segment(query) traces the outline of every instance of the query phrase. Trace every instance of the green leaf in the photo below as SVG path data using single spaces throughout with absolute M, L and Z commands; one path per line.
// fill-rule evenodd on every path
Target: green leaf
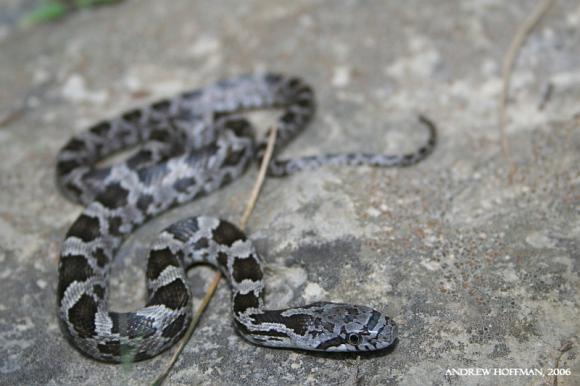
M 78 8 L 89 8 L 93 6 L 103 5 L 117 3 L 115 2 L 119 2 L 119 0 L 76 0 L 75 3 Z
M 26 26 L 32 25 L 40 23 L 53 21 L 58 19 L 62 17 L 68 13 L 68 9 L 63 3 L 56 1 L 45 1 L 45 2 L 23 18 L 22 23 Z

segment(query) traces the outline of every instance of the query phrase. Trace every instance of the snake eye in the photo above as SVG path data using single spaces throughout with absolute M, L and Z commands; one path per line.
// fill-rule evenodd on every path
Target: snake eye
M 350 334 L 348 337 L 348 341 L 351 345 L 355 346 L 359 344 L 361 339 L 360 340 L 360 336 L 357 334 Z

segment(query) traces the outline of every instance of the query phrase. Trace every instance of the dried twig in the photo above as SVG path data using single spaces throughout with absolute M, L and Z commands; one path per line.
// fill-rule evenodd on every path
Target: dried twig
M 218 270 L 213 279 L 188 328 L 178 347 L 164 371 L 158 376 L 152 384 L 152 386 L 156 386 L 161 385 L 168 375 L 186 345 L 190 339 L 202 315 L 214 294 L 221 278 L 221 274 Z M 270 132 L 264 156 L 261 164 L 260 169 L 253 188 L 240 222 L 240 229 L 244 230 L 248 220 L 254 208 L 265 179 L 268 165 L 272 156 L 277 133 L 277 128 L 275 125 Z
M 505 128 L 507 119 L 506 113 L 511 76 L 515 60 L 523 44 L 532 31 L 554 2 L 556 0 L 542 0 L 524 22 L 519 27 L 512 41 L 509 49 L 504 58 L 502 70 L 502 89 L 499 106 L 499 125 L 501 140 L 501 146 L 503 155 L 509 166 L 509 181 L 511 181 L 517 169 L 515 164 L 512 159 L 510 146 L 507 137 Z
M 24 115 L 25 111 L 25 107 L 21 107 L 13 110 L 0 117 L 0 127 L 4 127 L 20 118 Z
M 247 222 L 254 208 L 265 178 L 269 162 L 272 156 L 276 139 L 277 133 L 277 128 L 275 125 L 270 132 L 268 139 L 267 145 L 257 178 L 248 201 L 244 212 L 240 221 L 240 227 L 243 231 L 245 229 Z
M 557 357 L 555 362 L 554 369 L 559 369 L 560 363 L 560 361 L 563 355 L 568 351 L 573 348 L 574 344 L 571 341 L 567 340 L 569 341 L 564 341 L 561 346 L 558 350 L 559 353 Z M 558 375 L 554 375 L 553 386 L 558 386 Z

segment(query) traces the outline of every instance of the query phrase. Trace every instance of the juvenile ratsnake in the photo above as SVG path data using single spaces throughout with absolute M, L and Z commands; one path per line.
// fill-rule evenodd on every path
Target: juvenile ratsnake
M 276 107 L 284 111 L 277 121 L 279 132 L 275 148 L 275 154 L 304 129 L 315 113 L 315 100 L 312 88 L 300 79 L 274 74 L 241 76 L 130 111 L 115 119 L 102 122 L 73 137 L 59 152 L 57 166 L 57 184 L 67 197 L 84 205 L 84 209 L 67 232 L 60 255 L 57 294 L 59 321 L 65 336 L 81 352 L 99 361 L 120 362 L 127 354 L 132 361 L 150 358 L 169 348 L 181 338 L 192 319 L 192 296 L 185 271 L 196 263 L 209 263 L 222 271 L 231 286 L 234 324 L 242 337 L 258 345 L 321 351 L 367 351 L 384 349 L 392 344 L 397 335 L 397 326 L 390 318 L 366 306 L 323 302 L 280 310 L 266 310 L 263 306 L 263 280 L 262 261 L 251 241 L 233 224 L 216 218 L 200 216 L 182 220 L 165 229 L 153 244 L 149 255 L 146 275 L 148 296 L 146 306 L 134 312 L 109 312 L 107 303 L 108 281 L 114 256 L 127 235 L 151 218 L 170 208 L 216 190 L 240 176 L 252 161 L 262 157 L 264 144 L 255 145 L 252 126 L 239 112 Z M 269 166 L 269 175 L 279 176 L 324 165 L 367 165 L 385 167 L 413 165 L 423 159 L 433 150 L 436 140 L 435 127 L 428 119 L 419 117 L 430 133 L 427 143 L 414 153 L 401 155 L 353 154 L 333 154 L 272 161 Z M 101 161 L 110 155 L 139 144 L 139 150 L 124 161 L 111 166 L 102 165 Z

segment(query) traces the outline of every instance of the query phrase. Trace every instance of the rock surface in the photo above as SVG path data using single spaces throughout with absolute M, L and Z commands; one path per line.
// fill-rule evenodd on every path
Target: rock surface
M 269 70 L 301 75 L 316 87 L 320 111 L 310 128 L 286 150 L 288 155 L 310 154 L 340 149 L 397 152 L 412 149 L 425 138 L 414 117 L 420 111 L 438 123 L 441 138 L 434 154 L 423 163 L 408 169 L 330 168 L 267 182 L 248 227 L 267 262 L 268 305 L 276 307 L 322 299 L 370 304 L 392 316 L 400 326 L 400 341 L 394 349 L 381 355 L 336 357 L 255 347 L 242 340 L 231 327 L 229 291 L 223 282 L 167 383 L 172 384 L 310 384 L 380 385 L 389 384 L 553 384 L 547 368 L 571 368 L 572 376 L 558 376 L 558 385 L 579 384 L 578 344 L 580 225 L 580 8 L 576 0 L 559 1 L 522 49 L 513 78 L 508 133 L 517 170 L 511 183 L 500 151 L 497 121 L 501 60 L 519 23 L 530 12 L 536 1 L 419 2 L 345 1 L 161 1 L 144 0 L 78 13 L 59 23 L 8 33 L 0 44 L 0 155 L 0 384 L 143 384 L 152 380 L 167 364 L 170 354 L 126 367 L 102 364 L 84 358 L 62 338 L 55 315 L 56 268 L 60 241 L 81 209 L 60 196 L 53 181 L 56 152 L 73 133 L 134 106 L 240 73 Z M 145 250 L 158 231 L 176 219 L 203 212 L 238 221 L 256 174 L 255 168 L 237 182 L 211 196 L 172 211 L 143 227 L 124 245 L 113 280 L 112 305 L 125 311 L 143 303 Z M 543 368 L 547 376 L 461 376 L 446 370 L 471 368 Z M 190 272 L 198 304 L 213 274 L 207 267 Z M 273 120 L 269 114 L 259 114 L 255 120 L 263 129 Z M 572 348 L 562 354 L 560 350 L 569 341 Z

